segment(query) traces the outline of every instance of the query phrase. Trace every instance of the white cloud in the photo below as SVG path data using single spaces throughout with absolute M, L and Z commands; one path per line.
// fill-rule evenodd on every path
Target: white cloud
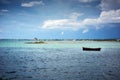
M 0 11 L 0 15 L 7 15 L 8 10 L 6 9 L 1 9 Z
M 0 12 L 8 12 L 8 10 L 7 9 L 4 9 L 0 10 Z
M 72 19 L 77 19 L 78 17 L 83 15 L 83 13 L 81 13 L 73 12 L 69 17 Z
M 101 14 L 99 18 L 98 17 L 98 22 L 101 23 L 120 23 L 120 9 L 116 10 L 112 10 L 106 11 L 101 12 Z
M 44 22 L 42 28 L 47 29 L 55 29 L 56 28 L 65 29 L 68 28 L 66 29 L 71 28 L 69 29 L 73 28 L 71 29 L 76 28 L 81 25 L 81 23 L 75 20 L 69 19 L 60 19 L 58 20 L 48 20 Z
M 64 35 L 64 32 L 61 32 L 61 35 Z
M 84 25 L 87 25 L 85 26 L 90 25 L 94 25 L 92 26 L 103 24 L 116 23 L 120 23 L 120 9 L 116 10 L 104 11 L 102 11 L 99 17 L 94 19 L 89 19 L 91 18 L 85 19 L 82 21 Z
M 100 5 L 101 9 L 101 10 L 105 11 L 112 10 L 116 10 L 120 8 L 120 0 L 102 0 Z
M 69 29 L 67 28 L 72 29 L 77 30 L 75 29 L 80 28 L 80 25 L 82 29 L 82 25 L 80 21 L 77 21 L 77 18 L 81 15 L 83 14 L 81 13 L 73 12 L 75 13 L 70 14 L 68 19 L 64 19 L 52 20 L 48 20 L 44 21 L 42 28 L 47 29 L 52 29 L 56 28 L 65 29 Z
M 82 33 L 87 33 L 89 30 L 88 29 L 84 29 Z
M 32 7 L 36 5 L 43 5 L 45 4 L 41 1 L 31 1 L 33 2 L 23 3 L 20 5 L 23 7 Z
M 87 3 L 90 2 L 97 1 L 95 0 L 79 0 L 79 2 Z
M 120 9 L 116 10 L 105 11 L 101 12 L 100 16 L 97 18 L 87 18 L 82 21 L 80 21 L 76 19 L 64 19 L 52 20 L 48 20 L 44 21 L 42 28 L 47 29 L 57 29 L 55 28 L 62 29 L 74 29 L 72 30 L 80 29 L 84 29 L 83 33 L 85 33 L 89 31 L 89 27 L 90 25 L 95 27 L 98 28 L 98 25 L 112 23 L 120 23 Z M 76 18 L 78 18 L 77 16 Z

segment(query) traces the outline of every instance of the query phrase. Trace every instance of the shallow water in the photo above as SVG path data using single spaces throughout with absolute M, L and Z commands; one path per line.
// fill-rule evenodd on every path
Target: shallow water
M 25 44 L 26 41 L 22 41 L 24 40 L 20 41 L 0 41 L 0 78 L 2 78 L 10 80 L 120 80 L 120 75 L 119 77 L 120 71 L 120 43 L 118 42 L 108 42 L 80 41 L 71 41 L 73 42 L 67 41 L 56 42 L 52 41 L 46 43 L 48 44 Z M 89 47 L 100 47 L 102 48 L 101 51 L 82 51 L 82 47 L 84 46 Z
M 26 42 L 33 42 L 35 41 L 21 40 L 0 40 L 0 47 L 27 47 L 42 48 L 82 48 L 83 46 L 86 47 L 95 47 L 110 48 L 120 48 L 120 42 L 117 42 L 111 41 L 112 42 L 108 41 L 44 41 L 47 43 L 43 44 L 26 44 Z

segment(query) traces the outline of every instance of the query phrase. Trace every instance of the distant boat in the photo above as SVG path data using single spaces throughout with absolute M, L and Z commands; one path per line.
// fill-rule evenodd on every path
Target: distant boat
M 83 47 L 83 51 L 100 51 L 102 49 L 100 48 L 91 48 Z

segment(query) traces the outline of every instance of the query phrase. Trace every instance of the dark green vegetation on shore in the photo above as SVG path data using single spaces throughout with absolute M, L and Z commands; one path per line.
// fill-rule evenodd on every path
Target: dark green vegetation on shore
M 27 44 L 45 44 L 45 42 L 44 41 L 41 41 L 37 42 L 24 42 Z

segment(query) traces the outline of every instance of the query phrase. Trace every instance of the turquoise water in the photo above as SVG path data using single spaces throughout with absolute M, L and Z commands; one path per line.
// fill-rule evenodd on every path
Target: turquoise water
M 108 41 L 46 41 L 46 44 L 27 44 L 24 42 L 30 42 L 32 41 L 24 40 L 0 40 L 0 47 L 30 47 L 45 48 L 75 48 L 90 47 L 94 47 L 109 48 L 120 48 L 120 42 L 116 42 L 110 41 L 112 42 Z M 32 42 L 34 42 L 33 40 Z
M 29 40 L 0 40 L 0 79 L 15 80 L 120 80 L 120 75 L 119 77 L 120 71 L 120 42 L 111 42 L 103 41 L 105 42 L 95 41 L 46 41 L 46 44 L 27 44 L 24 42 L 32 42 Z M 101 51 L 84 51 L 83 52 L 82 47 L 100 47 L 102 48 Z

